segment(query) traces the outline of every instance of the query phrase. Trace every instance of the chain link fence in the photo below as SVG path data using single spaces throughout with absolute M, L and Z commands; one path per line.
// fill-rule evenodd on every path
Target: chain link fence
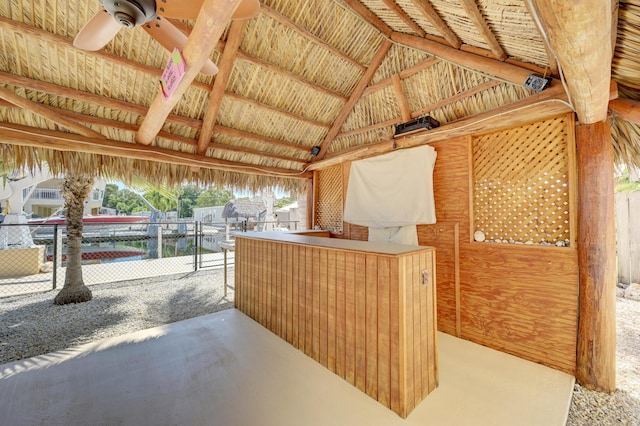
M 224 267 L 225 258 L 220 243 L 232 240 L 234 233 L 252 231 L 284 231 L 297 229 L 297 222 L 254 222 L 246 221 L 226 222 L 175 222 L 119 224 L 107 223 L 84 223 L 81 252 L 83 279 L 86 285 L 106 283 L 180 273 L 186 273 L 205 268 Z M 0 224 L 0 297 L 50 290 L 63 287 L 67 262 L 67 247 L 66 228 L 63 224 Z M 228 265 L 233 265 L 233 251 L 226 258 Z

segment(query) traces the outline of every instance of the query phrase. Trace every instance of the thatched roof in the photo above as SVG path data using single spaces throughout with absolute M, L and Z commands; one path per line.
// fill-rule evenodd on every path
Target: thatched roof
M 238 199 L 236 200 L 231 200 L 225 204 L 222 214 L 222 218 L 259 218 L 265 214 L 267 210 L 263 201 L 258 201 L 242 199 Z
M 325 165 L 390 149 L 395 124 L 428 114 L 440 121 L 439 138 L 507 123 L 503 114 L 527 109 L 533 118 L 576 108 L 581 122 L 606 119 L 610 71 L 622 98 L 640 101 L 640 0 L 625 1 L 595 0 L 580 2 L 588 14 L 556 10 L 576 3 L 541 0 L 336 0 L 262 0 L 260 13 L 251 20 L 198 26 L 195 21 L 170 20 L 179 30 L 192 35 L 184 51 L 188 61 L 206 54 L 221 70 L 215 78 L 198 73 L 167 116 L 170 106 L 159 100 L 158 81 L 171 54 L 140 28 L 124 28 L 101 50 L 92 53 L 73 47 L 73 38 L 100 7 L 98 0 L 0 1 L 0 145 L 3 161 L 30 165 L 46 160 L 54 173 L 76 170 L 129 179 L 135 174 L 172 185 L 186 181 L 224 184 L 257 189 L 268 185 L 301 190 L 311 170 Z M 627 114 L 610 114 L 618 161 L 640 165 L 639 123 Z M 591 62 L 589 51 L 564 52 L 565 36 L 575 34 L 587 42 L 583 47 L 605 52 L 603 35 L 617 39 L 613 56 L 593 58 L 589 87 L 584 86 L 574 55 Z M 538 95 L 521 84 L 529 73 L 555 77 L 550 88 Z M 222 9 L 223 0 L 206 0 L 203 12 Z M 562 90 L 560 69 L 564 71 L 569 97 Z M 554 14 L 570 17 L 566 23 L 553 21 Z M 595 75 L 603 72 L 604 92 Z M 310 154 L 315 146 L 322 148 L 318 157 Z M 617 29 L 607 18 L 617 19 Z M 572 27 L 571 16 L 579 21 Z

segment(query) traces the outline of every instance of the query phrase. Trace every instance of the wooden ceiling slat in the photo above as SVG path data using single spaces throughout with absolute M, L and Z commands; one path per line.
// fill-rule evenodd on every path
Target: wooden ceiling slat
M 325 48 L 358 68 L 364 72 L 367 67 L 345 53 L 329 44 L 314 34 L 292 21 L 287 17 L 281 14 L 277 11 L 265 5 L 261 5 L 261 12 L 280 23 L 280 24 L 297 32 L 308 40 Z
M 507 59 L 507 56 L 503 49 L 496 38 L 495 34 L 490 29 L 486 21 L 480 12 L 475 0 L 459 0 L 466 12 L 470 20 L 471 20 L 487 43 L 490 49 L 499 60 L 503 61 Z
M 449 44 L 457 49 L 462 45 L 461 41 L 449 27 L 441 18 L 428 0 L 412 0 L 413 4 L 447 41 Z
M 420 117 L 432 111 L 442 107 L 467 98 L 475 95 L 481 92 L 498 86 L 504 82 L 494 80 L 486 82 L 466 91 L 457 94 L 449 98 L 443 100 L 439 102 L 429 105 L 417 111 L 411 113 L 412 118 Z
M 150 107 L 136 137 L 136 142 L 149 146 L 164 124 L 171 111 L 177 104 L 211 55 L 233 13 L 239 4 L 241 0 L 205 0 L 201 8 L 195 25 L 182 52 L 187 68 L 185 73 L 172 94 L 166 98 L 159 91 Z
M 320 146 L 320 151 L 314 160 L 323 158 L 327 151 L 331 143 L 339 131 L 347 117 L 357 102 L 361 97 L 365 89 L 370 82 L 378 68 L 386 56 L 392 45 L 391 42 L 385 39 L 382 43 L 369 67 L 357 85 L 349 99 L 338 114 L 331 128 Z
M 197 154 L 204 154 L 211 141 L 214 126 L 215 126 L 222 99 L 231 74 L 238 49 L 241 43 L 246 25 L 246 20 L 240 20 L 236 21 L 232 21 L 228 35 L 226 45 L 219 64 L 218 65 L 219 70 L 211 90 L 206 111 L 203 120 L 202 128 L 199 137 L 197 149 Z

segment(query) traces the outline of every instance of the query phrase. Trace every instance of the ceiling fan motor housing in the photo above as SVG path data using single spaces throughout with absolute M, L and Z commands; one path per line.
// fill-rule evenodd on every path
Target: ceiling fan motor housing
M 152 20 L 156 17 L 156 4 L 154 0 L 102 0 L 102 4 L 107 12 L 112 15 L 117 22 L 122 25 L 130 28 L 141 25 Z

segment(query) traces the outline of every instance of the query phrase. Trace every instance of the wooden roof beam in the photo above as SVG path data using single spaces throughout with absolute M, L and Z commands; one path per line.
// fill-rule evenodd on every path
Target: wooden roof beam
M 91 154 L 112 156 L 192 167 L 231 171 L 242 173 L 280 177 L 309 179 L 312 175 L 311 173 L 288 169 L 250 165 L 162 148 L 109 140 L 85 137 L 62 132 L 5 123 L 0 123 L 0 140 L 9 144 L 62 151 L 75 151 Z
M 0 72 L 0 79 L 3 83 L 66 98 L 94 104 L 107 108 L 119 110 L 138 115 L 144 116 L 147 110 L 144 106 L 97 95 L 70 88 L 59 86 L 58 85 L 11 74 Z M 203 123 L 199 120 L 180 116 L 171 113 L 166 120 L 171 123 L 195 128 L 199 129 Z
M 84 136 L 101 139 L 106 139 L 106 137 L 99 133 L 94 131 L 87 127 L 82 125 L 59 114 L 52 110 L 47 106 L 30 101 L 3 87 L 0 87 L 0 98 L 1 98 L 16 106 L 38 115 L 59 125 L 71 131 Z
M 551 48 L 555 53 L 568 87 L 569 97 L 582 124 L 591 124 L 606 120 L 609 101 L 609 93 L 611 77 L 611 61 L 613 52 L 611 43 L 612 37 L 612 0 L 587 0 L 577 1 L 555 0 L 531 0 L 534 19 L 538 20 Z
M 555 56 L 542 29 L 539 24 L 539 20 L 535 19 L 535 17 L 532 4 L 528 1 L 524 1 L 525 7 L 526 7 L 534 22 L 534 24 L 542 40 L 546 53 L 547 58 L 549 63 L 549 68 L 550 74 L 554 77 L 559 78 L 559 73 L 558 64 Z
M 383 0 L 383 3 L 405 23 L 411 29 L 422 37 L 426 36 L 426 32 L 414 21 L 411 18 L 394 0 Z
M 401 33 L 394 32 L 391 37 L 394 42 L 400 43 L 424 51 L 442 59 L 463 67 L 509 82 L 520 85 L 524 84 L 528 77 L 532 72 L 530 70 L 523 68 L 504 62 L 467 52 L 461 51 L 433 41 L 418 37 Z M 552 85 L 559 84 L 558 80 L 553 80 Z M 607 97 L 608 95 L 608 85 L 607 87 Z
M 490 49 L 499 61 L 504 61 L 508 58 L 506 54 L 488 25 L 481 13 L 475 0 L 459 0 L 466 12 L 469 18 L 477 28 L 481 35 L 487 43 Z
M 404 122 L 411 120 L 411 114 L 407 98 L 403 88 L 400 76 L 397 74 L 392 75 L 392 80 L 394 89 L 399 106 L 401 117 Z
M 330 144 L 338 133 L 349 113 L 350 113 L 375 74 L 378 68 L 386 56 L 393 43 L 385 39 L 382 43 L 366 72 L 358 83 L 349 99 L 338 114 L 331 128 L 320 146 L 320 152 L 313 160 L 319 160 L 323 158 L 327 151 Z
M 388 37 L 395 31 L 390 27 L 383 21 L 374 13 L 366 7 L 358 0 L 342 0 L 342 2 L 363 19 L 377 29 L 383 34 Z
M 338 152 L 332 152 L 323 160 L 312 163 L 305 169 L 310 171 L 321 169 L 348 161 L 371 157 L 393 151 L 398 148 L 408 148 L 434 142 L 515 126 L 524 123 L 548 118 L 572 111 L 566 101 L 567 97 L 561 85 L 557 85 L 540 93 L 524 99 L 510 103 L 496 109 L 466 117 L 444 125 L 436 129 L 426 131 L 406 137 L 401 137 L 368 145 L 349 148 Z
M 443 20 L 428 0 L 412 0 L 412 3 L 446 40 L 452 46 L 457 49 L 461 48 L 462 43 L 461 41 Z
M 125 131 L 136 133 L 139 129 L 138 125 L 105 118 L 97 117 L 53 107 L 47 108 L 61 117 L 70 119 L 76 122 L 109 127 Z M 239 138 L 255 140 L 266 144 L 299 150 L 309 154 L 310 148 L 292 143 L 263 137 L 250 133 L 227 128 L 220 126 L 215 126 L 215 133 L 224 134 Z M 169 141 L 197 147 L 198 141 L 196 140 L 162 131 L 159 131 L 158 137 Z M 308 161 L 296 158 L 281 156 L 260 151 L 260 155 L 277 160 L 282 160 L 300 163 L 305 163 Z M 225 144 L 212 144 L 209 146 L 218 149 L 237 152 L 245 148 L 240 148 Z M 11 103 L 6 101 L 0 100 L 0 107 L 16 107 Z M 257 154 L 257 151 L 245 149 L 246 153 Z
M 417 111 L 411 112 L 408 118 L 402 117 L 402 119 L 398 118 L 357 129 L 352 130 L 338 134 L 335 139 L 367 132 L 368 131 L 386 127 L 421 116 L 436 109 L 453 103 L 472 96 L 483 91 L 493 88 L 503 83 L 499 81 L 489 81 L 452 97 L 430 105 Z
M 622 118 L 627 121 L 635 124 L 640 126 L 640 102 L 638 101 L 628 99 L 618 98 L 609 102 L 609 109 Z
M 292 21 L 287 17 L 281 14 L 277 11 L 265 5 L 261 5 L 261 12 L 286 27 L 295 31 L 307 39 L 324 48 L 348 62 L 357 67 L 364 72 L 367 67 L 345 53 L 334 47 L 322 39 L 311 32 Z
M 207 148 L 211 142 L 212 133 L 217 120 L 221 102 L 233 68 L 237 52 L 242 41 L 246 24 L 246 20 L 237 20 L 232 22 L 229 31 L 225 48 L 218 66 L 219 71 L 215 78 L 210 94 L 206 111 L 203 120 L 202 128 L 199 137 L 197 149 L 197 153 L 202 155 L 206 152 Z
M 73 48 L 73 39 L 56 35 L 45 30 L 34 27 L 0 16 L 0 28 L 6 29 L 22 35 L 26 35 L 35 39 L 65 47 Z M 127 59 L 120 56 L 105 52 L 104 50 L 92 51 L 75 50 L 86 56 L 97 58 L 116 64 L 122 65 L 128 68 L 158 77 L 162 75 L 163 69 L 156 68 Z M 192 86 L 200 89 L 209 90 L 210 86 L 205 83 L 194 81 Z
M 431 57 L 421 63 L 401 71 L 398 74 L 401 79 L 407 78 L 434 65 L 440 61 L 440 59 L 433 57 Z M 382 80 L 375 84 L 368 86 L 363 93 L 363 96 L 366 96 L 374 92 L 393 85 L 393 77 L 389 77 L 389 78 Z
M 148 111 L 136 137 L 136 142 L 145 145 L 150 145 L 163 126 L 171 111 L 177 104 L 211 55 L 227 24 L 236 9 L 240 5 L 240 0 L 205 0 L 200 10 L 194 27 L 182 52 L 187 68 L 182 79 L 172 94 L 165 99 L 162 93 L 158 92 Z

